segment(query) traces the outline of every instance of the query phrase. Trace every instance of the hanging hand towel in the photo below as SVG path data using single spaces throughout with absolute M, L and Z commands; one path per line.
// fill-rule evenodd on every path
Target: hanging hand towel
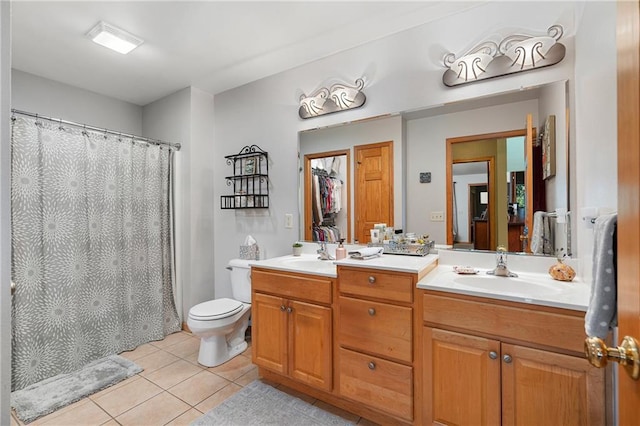
M 616 252 L 617 238 L 617 214 L 599 216 L 595 221 L 594 230 L 593 269 L 590 300 L 585 319 L 585 329 L 587 336 L 605 338 L 610 330 L 616 324 L 617 284 L 616 264 L 617 260 Z
M 384 249 L 383 247 L 368 247 L 357 250 L 353 251 L 348 251 L 351 258 L 364 260 L 373 258 L 378 257 L 383 253 Z
M 544 251 L 544 220 L 548 214 L 543 211 L 535 211 L 533 219 L 533 228 L 531 236 L 530 248 L 533 254 L 542 254 Z

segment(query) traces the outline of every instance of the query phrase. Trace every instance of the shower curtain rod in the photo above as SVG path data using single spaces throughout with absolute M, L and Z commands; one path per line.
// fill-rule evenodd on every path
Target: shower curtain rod
M 167 145 L 178 151 L 182 148 L 180 143 L 173 143 L 155 139 L 119 132 L 97 127 L 60 119 L 48 117 L 33 113 L 14 109 L 12 109 L 12 114 L 18 114 L 36 118 L 37 119 L 44 119 L 56 123 L 68 125 L 99 132 L 106 133 L 127 138 L 130 138 L 155 145 Z

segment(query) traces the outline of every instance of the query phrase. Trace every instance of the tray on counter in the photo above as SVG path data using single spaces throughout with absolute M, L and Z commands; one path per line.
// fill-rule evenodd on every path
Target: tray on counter
M 405 255 L 412 256 L 426 256 L 433 250 L 435 243 L 433 240 L 425 243 L 404 243 L 393 241 L 389 241 L 382 244 L 368 244 L 368 246 L 375 247 L 383 247 L 384 249 L 383 254 Z

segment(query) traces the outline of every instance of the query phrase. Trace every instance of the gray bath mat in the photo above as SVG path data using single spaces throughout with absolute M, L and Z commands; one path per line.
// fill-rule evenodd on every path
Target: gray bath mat
M 230 426 L 235 425 L 249 426 L 256 425 L 301 425 L 310 426 L 333 425 L 352 425 L 355 424 L 281 391 L 273 387 L 256 380 L 192 423 L 191 426 L 224 425 Z
M 11 393 L 11 405 L 15 410 L 18 418 L 24 422 L 29 423 L 38 418 L 119 382 L 142 371 L 140 366 L 118 355 L 113 355 L 91 362 L 76 372 L 58 375 L 34 384 L 20 390 Z

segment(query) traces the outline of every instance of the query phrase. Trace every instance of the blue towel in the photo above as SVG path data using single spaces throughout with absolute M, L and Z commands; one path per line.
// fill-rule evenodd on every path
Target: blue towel
M 594 229 L 593 269 L 590 300 L 585 319 L 585 329 L 587 336 L 605 338 L 612 327 L 616 325 L 617 285 L 616 265 L 617 261 L 616 251 L 617 241 L 617 214 L 601 215 L 595 220 Z

